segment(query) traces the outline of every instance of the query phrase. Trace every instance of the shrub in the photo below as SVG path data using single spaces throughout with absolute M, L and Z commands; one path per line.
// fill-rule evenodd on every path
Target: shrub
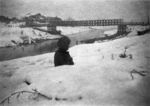
M 119 55 L 119 57 L 124 58 L 126 58 L 127 57 L 126 52 L 126 51 L 128 47 L 126 47 L 128 46 L 124 47 L 124 52 Z

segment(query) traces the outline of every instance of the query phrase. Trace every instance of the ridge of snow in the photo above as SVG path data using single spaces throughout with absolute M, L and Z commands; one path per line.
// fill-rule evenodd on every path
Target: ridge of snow
M 50 106 L 48 105 L 57 106 L 76 106 L 74 105 L 82 106 L 86 106 L 90 105 L 95 106 L 142 106 L 146 106 L 150 105 L 149 99 L 150 97 L 150 93 L 147 91 L 150 89 L 150 85 L 149 81 L 150 79 L 150 75 L 148 72 L 145 77 L 133 73 L 134 79 L 133 81 L 129 73 L 134 69 L 138 71 L 146 71 L 150 72 L 150 70 L 148 57 L 150 57 L 150 38 L 149 34 L 144 34 L 146 35 L 140 36 L 127 37 L 123 38 L 114 40 L 108 42 L 89 44 L 84 44 L 75 46 L 69 49 L 70 54 L 73 58 L 75 65 L 71 66 L 66 65 L 58 67 L 54 67 L 53 59 L 54 57 L 54 53 L 49 53 L 41 55 L 36 56 L 32 56 L 8 61 L 0 62 L 0 101 L 2 100 L 10 94 L 17 91 L 26 90 L 30 91 L 36 88 L 40 92 L 48 96 L 54 98 L 49 101 L 44 99 L 40 97 L 38 102 L 36 101 L 37 97 L 32 95 L 22 94 L 16 101 L 16 97 L 12 97 L 9 104 L 5 103 L 6 106 L 11 104 L 11 106 Z M 124 50 L 127 46 L 127 58 L 120 58 L 119 55 L 124 52 Z M 60 98 L 64 98 L 67 100 L 61 100 L 59 101 L 55 100 L 56 97 Z M 133 54 L 133 59 L 129 59 L 129 54 Z M 25 81 L 32 82 L 28 86 Z M 113 56 L 114 59 L 112 59 L 112 54 Z M 28 101 L 29 95 L 30 97 Z

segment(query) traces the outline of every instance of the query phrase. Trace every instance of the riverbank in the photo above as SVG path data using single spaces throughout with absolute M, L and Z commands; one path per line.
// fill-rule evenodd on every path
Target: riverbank
M 34 30 L 30 28 L 22 29 L 22 30 L 17 28 L 8 28 L 11 29 L 6 32 L 6 28 L 3 32 L 1 36 L 2 39 L 0 41 L 1 44 L 5 45 L 5 47 L 0 47 L 0 61 L 8 60 L 23 57 L 28 56 L 32 56 L 36 55 L 50 52 L 54 52 L 57 48 L 57 43 L 58 39 L 62 36 L 58 35 L 44 35 L 47 33 L 41 32 L 40 33 L 38 37 L 38 35 L 39 31 Z M 100 40 L 105 37 L 105 34 L 107 34 L 110 39 L 111 35 L 115 34 L 117 29 L 116 28 L 118 27 L 94 27 L 89 29 L 91 30 L 87 30 L 88 28 L 81 28 L 66 27 L 68 28 L 63 28 L 65 29 L 61 32 L 67 32 L 67 29 L 70 34 L 65 35 L 68 36 L 71 40 L 70 48 L 71 47 L 81 44 L 83 40 L 84 41 L 90 42 L 88 40 L 92 41 L 93 44 L 96 41 Z M 126 36 L 132 36 L 137 34 L 136 31 L 137 28 L 138 30 L 142 27 L 131 27 L 131 33 Z M 2 43 L 6 40 L 10 43 L 7 44 L 12 43 L 14 44 L 14 42 L 11 42 L 12 40 L 11 41 L 12 37 L 14 39 L 15 43 L 15 45 L 7 45 Z M 29 40 L 28 39 L 26 44 L 20 43 L 21 42 L 25 42 L 25 40 L 23 40 L 21 36 L 25 36 L 33 39 Z M 73 32 L 77 32 L 75 33 L 71 33 L 71 30 L 75 30 L 73 29 L 77 29 Z M 78 31 L 81 30 L 82 30 L 82 32 Z M 35 39 L 39 39 L 36 41 L 35 40 Z M 23 34 L 21 31 L 23 30 Z M 41 42 L 36 42 L 38 41 L 40 41 Z M 19 45 L 22 44 L 21 46 Z M 134 32 L 136 33 L 133 33 Z
M 4 27 L 0 29 L 1 36 L 0 43 L 0 61 L 3 61 L 18 58 L 28 56 L 32 56 L 36 55 L 50 52 L 54 52 L 57 48 L 57 42 L 61 35 L 54 35 L 44 32 L 32 29 L 33 28 L 27 28 L 9 27 Z M 103 36 L 103 32 L 102 30 L 95 27 L 96 28 L 90 28 L 82 27 L 81 29 L 77 27 L 77 28 L 72 27 L 70 27 L 65 28 L 61 28 L 61 29 L 63 33 L 68 31 L 68 33 L 70 33 L 72 34 L 64 35 L 67 36 L 71 39 L 71 42 L 70 47 L 77 45 L 80 41 L 85 39 L 85 40 L 99 37 Z M 71 32 L 71 30 L 75 32 L 77 33 L 72 33 Z

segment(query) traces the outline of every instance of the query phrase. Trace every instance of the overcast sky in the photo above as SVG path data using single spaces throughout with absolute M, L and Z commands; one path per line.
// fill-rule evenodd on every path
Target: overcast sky
M 133 21 L 131 20 L 137 21 L 146 20 L 147 16 L 146 15 L 146 8 L 145 4 L 146 4 L 150 3 L 150 0 L 147 1 L 149 1 L 148 3 L 144 2 L 144 0 L 141 1 L 137 0 L 0 0 L 0 15 L 3 15 L 11 17 L 20 17 L 24 16 L 28 13 L 34 14 L 36 13 L 40 13 L 46 16 L 57 16 L 63 19 L 65 19 L 69 17 L 71 17 L 77 20 L 90 19 L 102 19 L 122 18 L 127 21 Z

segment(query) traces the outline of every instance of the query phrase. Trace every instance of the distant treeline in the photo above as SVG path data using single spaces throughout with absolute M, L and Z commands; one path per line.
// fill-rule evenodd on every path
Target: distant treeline
M 19 19 L 15 17 L 9 18 L 11 17 L 3 16 L 4 15 L 0 16 L 0 22 L 8 24 L 9 23 L 12 21 L 13 22 L 23 22 L 24 20 Z
M 51 17 L 47 16 L 47 17 L 39 13 L 37 13 L 37 14 L 25 16 L 21 18 L 13 17 L 12 18 L 5 16 L 1 15 L 3 16 L 0 16 L 0 22 L 6 23 L 15 22 L 24 22 L 29 23 L 27 22 L 32 22 L 36 21 L 37 22 L 46 23 L 48 21 L 62 21 L 62 19 L 56 16 L 57 17 Z
M 4 16 L 0 16 L 0 22 L 9 23 L 11 20 L 11 18 Z

